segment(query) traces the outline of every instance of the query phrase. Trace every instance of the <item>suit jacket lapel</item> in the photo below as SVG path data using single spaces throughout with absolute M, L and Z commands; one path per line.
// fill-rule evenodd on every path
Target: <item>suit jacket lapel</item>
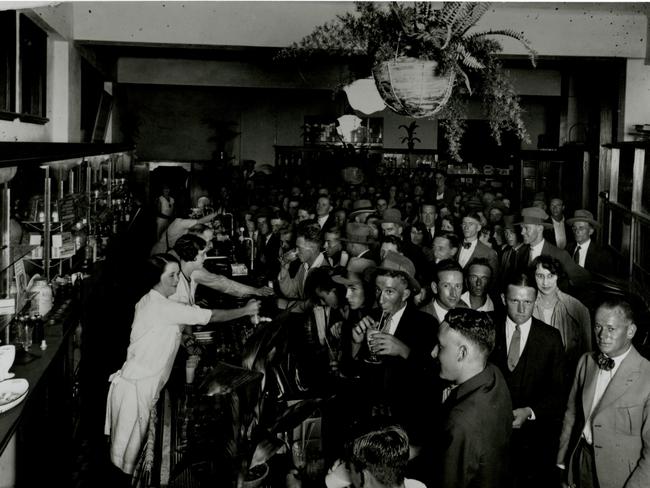
M 586 365 L 585 381 L 582 393 L 582 403 L 584 416 L 584 420 L 588 419 L 591 412 L 595 391 L 599 369 L 596 362 L 593 358 L 595 353 L 592 353 L 587 360 Z
M 594 410 L 594 414 L 604 409 L 622 396 L 631 385 L 637 380 L 640 375 L 640 355 L 633 346 L 631 351 L 621 364 L 605 390 L 601 400 Z
M 500 323 L 499 327 L 496 328 L 495 347 L 495 356 L 494 360 L 495 364 L 502 365 L 507 365 L 507 356 L 506 331 L 505 318 Z

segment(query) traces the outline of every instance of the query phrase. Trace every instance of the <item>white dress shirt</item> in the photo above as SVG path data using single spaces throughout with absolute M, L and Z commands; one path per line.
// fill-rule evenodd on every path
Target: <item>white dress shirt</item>
M 537 257 L 541 255 L 542 249 L 545 241 L 543 238 L 539 243 L 534 246 L 530 246 L 529 262 L 531 262 Z
M 608 385 L 623 361 L 627 356 L 631 350 L 631 346 L 625 353 L 619 356 L 610 358 L 614 360 L 614 368 L 608 371 L 599 368 L 597 381 L 594 393 L 594 397 L 591 405 L 589 417 L 586 422 L 585 426 L 583 430 L 583 435 L 588 444 L 593 444 L 593 434 L 591 426 L 591 417 L 596 407 L 602 398 L 606 390 Z
M 519 349 L 520 353 L 520 357 L 522 353 L 523 354 L 527 341 L 532 323 L 532 317 L 527 320 L 527 321 L 520 325 L 520 347 Z M 515 331 L 516 324 L 508 317 L 506 319 L 506 339 L 507 351 L 509 352 L 511 340 L 513 335 Z
M 327 214 L 323 216 L 319 216 L 317 219 L 317 221 L 321 229 L 323 228 L 329 217 L 329 214 Z
M 389 320 L 389 323 L 386 328 L 386 334 L 394 335 L 404 312 L 406 307 L 406 303 L 405 305 L 391 316 Z
M 584 269 L 585 265 L 586 256 L 591 240 L 592 239 L 590 239 L 585 242 L 581 244 L 576 243 L 576 251 L 578 246 L 580 247 L 579 258 L 579 263 L 578 261 L 579 266 L 583 267 Z
M 489 295 L 488 295 L 484 304 L 476 310 L 483 312 L 487 312 L 494 311 L 494 305 Z M 467 291 L 461 295 L 461 300 L 467 304 L 471 306 L 471 301 L 469 291 Z
M 467 249 L 461 246 L 458 261 L 462 268 L 466 266 L 475 250 L 479 239 L 474 239 L 476 240 L 472 241 L 470 247 Z
M 440 325 L 444 321 L 448 312 L 448 310 L 444 308 L 439 305 L 436 299 L 433 300 L 433 305 L 435 313 L 439 323 Z

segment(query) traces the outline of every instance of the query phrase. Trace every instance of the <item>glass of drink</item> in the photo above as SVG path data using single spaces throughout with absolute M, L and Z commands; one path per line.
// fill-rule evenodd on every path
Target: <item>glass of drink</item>
M 366 337 L 368 352 L 369 352 L 367 358 L 365 358 L 365 362 L 372 364 L 381 364 L 381 360 L 376 353 L 373 352 L 372 337 L 376 334 L 383 331 L 383 329 L 387 321 L 389 314 L 386 312 L 382 312 L 382 315 L 378 323 L 376 322 L 371 326 L 368 327 L 366 331 Z

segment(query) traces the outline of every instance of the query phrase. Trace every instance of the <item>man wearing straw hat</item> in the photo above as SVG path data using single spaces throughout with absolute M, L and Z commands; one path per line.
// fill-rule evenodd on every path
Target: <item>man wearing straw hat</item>
M 603 274 L 604 270 L 611 268 L 611 260 L 606 251 L 591 239 L 595 229 L 601 226 L 593 217 L 592 213 L 589 210 L 581 209 L 575 211 L 573 218 L 567 220 L 567 223 L 571 226 L 576 242 L 570 244 L 567 248 L 567 250 L 577 265 L 591 272 Z
M 521 212 L 522 221 L 515 224 L 521 226 L 521 232 L 525 246 L 518 255 L 517 272 L 526 272 L 533 260 L 540 255 L 549 255 L 559 260 L 572 285 L 579 285 L 584 284 L 589 280 L 591 276 L 589 272 L 575 263 L 567 251 L 558 248 L 544 239 L 543 230 L 553 226 L 547 220 L 549 216 L 543 209 L 536 207 L 523 208 Z

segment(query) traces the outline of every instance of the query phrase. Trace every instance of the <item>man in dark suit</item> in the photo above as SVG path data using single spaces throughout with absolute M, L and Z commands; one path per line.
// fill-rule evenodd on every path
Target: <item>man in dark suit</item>
M 435 440 L 439 446 L 435 461 L 440 463 L 438 469 L 432 470 L 440 476 L 431 486 L 446 488 L 462 488 L 466 487 L 497 488 L 507 486 L 509 480 L 510 442 L 512 427 L 512 404 L 508 387 L 499 369 L 487 361 L 495 341 L 495 328 L 489 314 L 469 309 L 454 309 L 449 312 L 438 333 L 438 342 L 433 355 L 440 361 L 440 377 L 454 385 L 444 400 L 443 410 L 444 422 L 442 432 Z
M 592 275 L 589 272 L 575 263 L 571 258 L 567 251 L 558 248 L 544 239 L 543 230 L 552 225 L 547 222 L 548 216 L 544 210 L 536 207 L 523 208 L 521 212 L 522 221 L 516 224 L 521 226 L 521 232 L 525 246 L 518 255 L 517 273 L 524 273 L 528 271 L 530 265 L 535 258 L 540 255 L 549 255 L 559 260 L 571 284 L 575 286 L 579 286 L 587 284 Z M 561 288 L 566 289 L 566 283 L 561 283 Z
M 513 408 L 512 436 L 513 460 L 513 474 L 516 487 L 550 486 L 555 462 L 553 454 L 557 448 L 563 408 L 564 347 L 558 330 L 532 317 L 537 292 L 534 281 L 524 273 L 510 280 L 506 290 L 506 303 L 507 315 L 497 319 L 495 347 L 490 359 L 502 372 L 510 390 Z
M 376 410 L 382 410 L 406 429 L 412 444 L 419 445 L 431 435 L 431 420 L 436 418 L 435 411 L 441 389 L 428 386 L 437 383 L 431 353 L 434 347 L 437 333 L 437 322 L 429 315 L 418 310 L 412 303 L 412 297 L 420 292 L 420 284 L 414 279 L 415 267 L 409 259 L 394 252 L 388 252 L 377 272 L 375 282 L 378 292 L 378 300 L 381 310 L 364 318 L 352 329 L 352 356 L 367 365 L 362 376 L 364 386 L 361 401 L 371 401 Z M 373 364 L 369 352 L 377 357 L 380 364 Z
M 480 216 L 475 211 L 470 211 L 463 217 L 461 225 L 464 239 L 458 253 L 457 260 L 464 269 L 469 262 L 476 258 L 486 258 L 488 261 L 493 272 L 493 283 L 498 283 L 499 267 L 497 252 L 478 240 L 478 235 L 482 227 Z
M 573 240 L 573 235 L 571 231 L 571 226 L 565 218 L 564 213 L 565 208 L 563 200 L 561 198 L 555 197 L 550 200 L 550 219 L 551 227 L 550 227 L 544 231 L 544 237 L 546 240 L 560 249 L 566 249 L 568 243 Z
M 580 488 L 598 487 L 603 488 L 638 488 L 650 486 L 650 373 L 650 362 L 643 358 L 632 345 L 632 340 L 637 330 L 630 305 L 622 300 L 603 303 L 596 311 L 594 329 L 600 353 L 587 353 L 583 355 L 578 366 L 566 410 L 557 460 L 558 465 L 566 474 L 563 481 Z
M 607 271 L 613 269 L 611 256 L 593 240 L 591 238 L 596 228 L 601 226 L 593 217 L 592 213 L 587 210 L 581 209 L 575 211 L 573 218 L 566 220 L 572 227 L 573 234 L 575 238 L 575 242 L 571 243 L 567 248 L 568 253 L 572 256 L 575 263 L 586 270 L 600 274 L 607 274 Z
M 318 223 L 321 230 L 321 237 L 324 237 L 324 233 L 329 229 L 336 226 L 336 220 L 332 210 L 333 208 L 329 196 L 325 195 L 321 195 L 318 199 L 316 205 L 316 215 L 315 219 Z

